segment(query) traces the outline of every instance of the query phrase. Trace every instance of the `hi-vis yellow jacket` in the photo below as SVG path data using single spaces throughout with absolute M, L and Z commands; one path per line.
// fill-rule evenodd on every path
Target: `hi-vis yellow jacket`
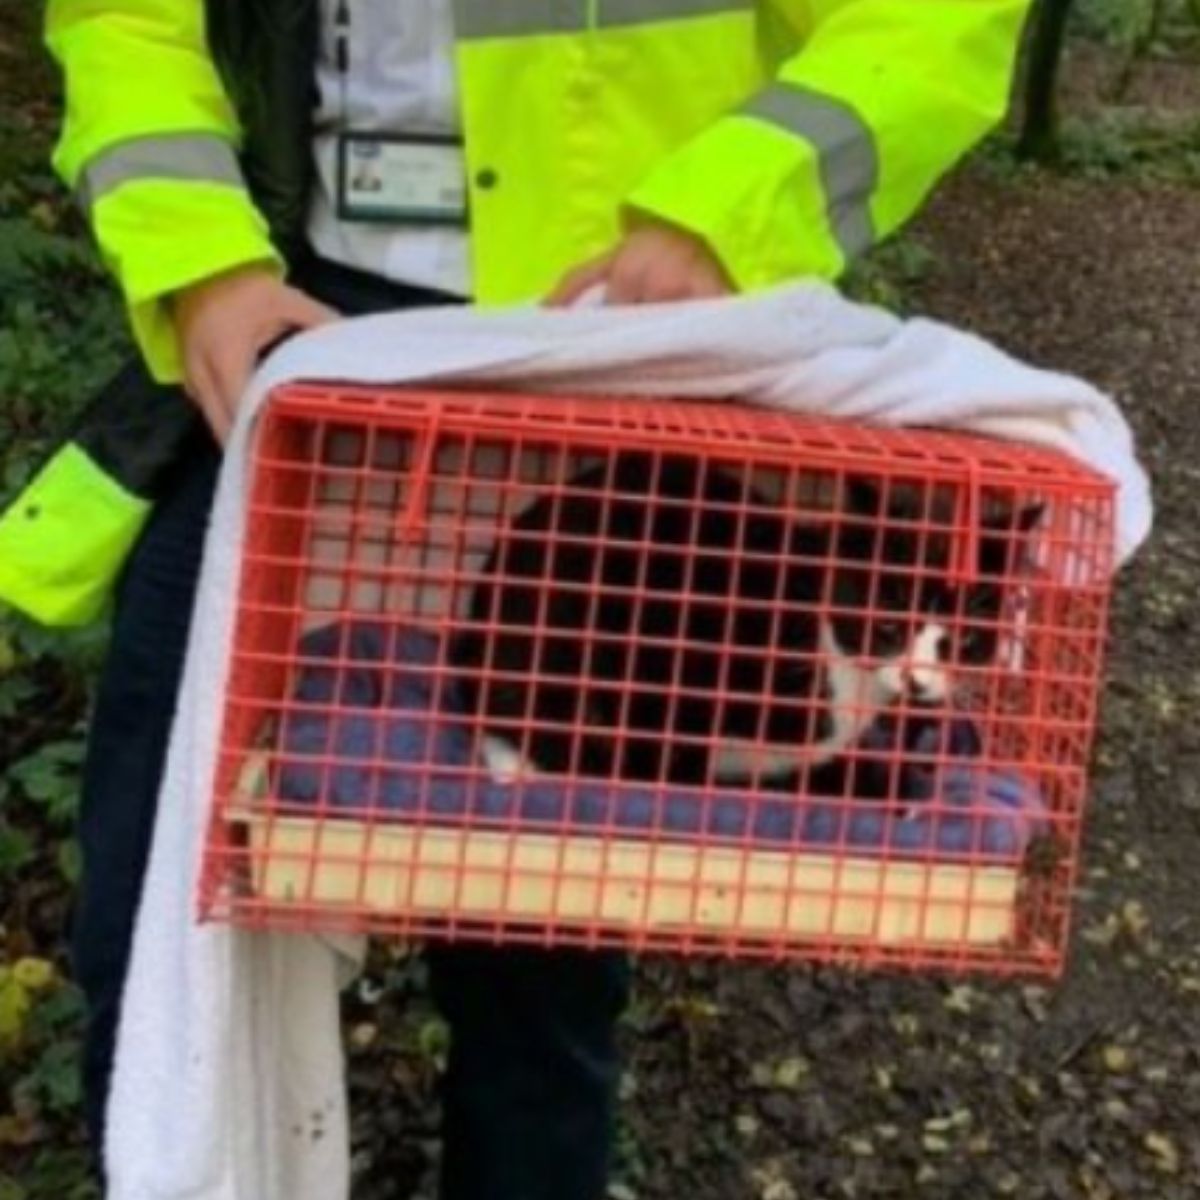
M 458 69 L 468 165 L 475 295 L 483 305 L 534 298 L 548 291 L 566 269 L 612 245 L 639 213 L 661 218 L 702 236 L 743 291 L 802 276 L 836 277 L 856 257 L 912 214 L 935 182 L 1004 112 L 1026 0 L 455 0 Z M 230 40 L 244 39 L 256 8 L 273 12 L 257 24 L 260 37 L 315 11 L 314 0 L 49 0 L 48 43 L 66 73 L 67 114 L 54 164 L 87 210 L 100 249 L 123 290 L 138 343 L 155 378 L 177 380 L 180 360 L 164 302 L 174 290 L 218 271 L 253 260 L 282 265 L 280 247 L 296 234 L 296 170 L 283 180 L 268 162 L 273 123 L 302 105 L 305 89 L 257 80 L 237 45 L 222 45 L 233 9 L 250 18 Z M 0 596 L 48 623 L 78 623 L 101 613 L 112 578 L 143 523 L 150 500 L 75 443 L 65 447 L 0 521 Z

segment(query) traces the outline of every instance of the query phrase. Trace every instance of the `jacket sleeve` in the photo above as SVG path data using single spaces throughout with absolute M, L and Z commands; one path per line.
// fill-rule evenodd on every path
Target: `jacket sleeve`
M 65 73 L 66 118 L 54 157 L 55 168 L 73 190 L 88 217 L 104 260 L 113 272 L 127 302 L 134 334 L 154 376 L 162 382 L 180 378 L 179 354 L 165 304 L 170 292 L 238 264 L 261 261 L 281 269 L 264 221 L 248 196 L 237 161 L 238 124 L 207 49 L 202 0 L 49 0 L 46 21 L 47 43 Z
M 834 278 L 875 242 L 896 230 L 917 208 L 939 178 L 1001 118 L 1006 110 L 1018 43 L 1030 0 L 808 0 L 791 6 L 803 33 L 802 48 L 783 60 L 775 78 L 740 109 L 721 118 L 659 164 L 628 197 L 627 218 L 647 213 L 683 227 L 707 240 L 741 290 L 802 276 Z

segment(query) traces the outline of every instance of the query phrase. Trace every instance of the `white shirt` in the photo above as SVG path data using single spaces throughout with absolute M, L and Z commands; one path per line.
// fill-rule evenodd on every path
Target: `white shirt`
M 461 136 L 455 67 L 452 0 L 346 0 L 349 16 L 349 71 L 344 77 L 337 69 L 334 18 L 339 0 L 321 0 L 321 39 L 316 74 L 319 92 L 314 149 L 319 179 L 309 217 L 309 237 L 315 249 L 321 256 L 402 282 L 468 296 L 472 292 L 467 229 L 444 226 L 377 225 L 342 221 L 336 215 L 338 130 Z

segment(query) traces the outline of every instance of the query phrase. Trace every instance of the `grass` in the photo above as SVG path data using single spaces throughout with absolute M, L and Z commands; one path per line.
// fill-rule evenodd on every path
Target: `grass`
M 1110 105 L 1085 118 L 1066 118 L 1061 127 L 1058 157 L 1052 168 L 1059 173 L 1097 183 L 1136 181 L 1156 185 L 1195 185 L 1200 183 L 1200 113 L 1163 112 L 1142 107 Z M 972 159 L 988 176 L 1009 181 L 1045 168 L 1018 160 L 1015 151 L 1016 138 L 1007 131 L 988 140 Z

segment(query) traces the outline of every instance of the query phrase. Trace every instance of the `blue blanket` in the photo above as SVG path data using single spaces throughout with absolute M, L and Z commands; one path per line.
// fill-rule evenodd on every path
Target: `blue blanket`
M 451 677 L 443 677 L 440 711 L 435 705 L 439 641 L 424 632 L 366 622 L 328 627 L 304 637 L 300 650 L 305 663 L 293 694 L 297 706 L 281 722 L 276 796 L 288 806 L 319 807 L 325 814 L 536 830 L 613 831 L 624 836 L 713 841 L 795 851 L 846 845 L 860 852 L 902 852 L 911 858 L 933 851 L 938 859 L 1017 860 L 1045 823 L 1044 803 L 1035 782 L 1022 774 L 982 770 L 967 754 L 929 775 L 929 799 L 902 812 L 891 806 L 726 790 L 715 791 L 542 778 L 516 785 L 496 784 L 476 769 L 472 742 L 463 720 Z M 977 749 L 975 737 L 963 741 Z

